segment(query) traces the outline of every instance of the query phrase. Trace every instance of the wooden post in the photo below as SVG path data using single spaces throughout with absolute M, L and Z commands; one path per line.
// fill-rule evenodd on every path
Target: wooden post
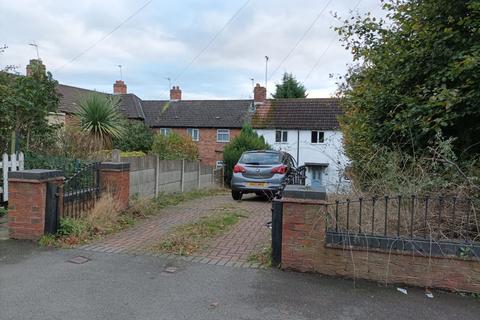
M 197 189 L 200 189 L 201 187 L 201 164 L 199 160 L 197 163 L 198 164 L 198 168 L 197 181 L 198 182 L 197 185 Z

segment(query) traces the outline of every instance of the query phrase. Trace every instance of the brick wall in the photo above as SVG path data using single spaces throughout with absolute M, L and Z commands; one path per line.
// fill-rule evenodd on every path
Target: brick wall
M 425 257 L 411 253 L 397 252 L 387 252 L 379 250 L 370 250 L 355 248 L 337 248 L 325 246 L 325 221 L 324 206 L 319 202 L 294 199 L 283 199 L 282 258 L 282 268 L 296 270 L 304 272 L 315 272 L 328 275 L 372 280 L 388 284 L 400 283 L 409 285 L 480 293 L 480 261 L 471 259 L 464 259 L 457 257 Z
M 199 133 L 200 137 L 198 142 L 194 142 L 197 144 L 202 164 L 211 166 L 215 166 L 217 160 L 223 160 L 223 152 L 224 146 L 228 143 L 223 143 L 217 142 L 217 128 L 199 128 Z M 235 128 L 230 130 L 230 140 L 239 135 L 241 130 L 242 129 Z M 179 134 L 188 135 L 187 128 L 173 128 L 172 130 Z M 156 132 L 160 131 L 157 127 Z
M 119 205 L 120 209 L 124 209 L 128 207 L 129 201 L 130 171 L 130 163 L 120 163 L 102 162 L 100 170 L 100 184 L 103 192 L 111 192 L 114 196 Z

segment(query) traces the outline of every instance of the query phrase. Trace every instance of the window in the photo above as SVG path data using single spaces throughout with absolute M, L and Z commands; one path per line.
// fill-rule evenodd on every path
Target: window
M 286 143 L 288 140 L 288 131 L 281 130 L 277 130 L 275 136 L 275 142 L 278 143 Z
M 222 168 L 224 165 L 224 164 L 223 160 L 217 160 L 216 162 L 216 166 L 217 170 L 218 168 Z
M 163 135 L 169 135 L 171 132 L 171 128 L 161 128 L 160 130 L 160 134 Z
M 217 132 L 217 142 L 229 142 L 230 140 L 230 130 L 226 129 L 218 129 Z
M 324 132 L 320 131 L 312 131 L 311 134 L 311 143 L 324 143 Z
M 193 128 L 188 128 L 187 130 L 188 134 L 192 139 L 192 141 L 199 141 L 199 129 Z

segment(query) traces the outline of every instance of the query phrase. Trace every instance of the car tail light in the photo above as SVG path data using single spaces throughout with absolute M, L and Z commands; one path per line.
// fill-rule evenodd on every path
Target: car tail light
M 236 173 L 245 173 L 246 171 L 246 169 L 242 166 L 237 164 L 237 165 L 234 166 L 233 172 Z
M 277 174 L 285 174 L 287 170 L 287 166 L 283 165 L 280 165 L 282 166 L 274 167 L 271 172 L 271 173 L 275 174 L 279 173 Z

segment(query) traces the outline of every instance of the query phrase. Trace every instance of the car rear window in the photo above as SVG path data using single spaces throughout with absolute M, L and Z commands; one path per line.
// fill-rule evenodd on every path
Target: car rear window
M 240 159 L 239 162 L 240 163 L 246 164 L 261 165 L 276 164 L 281 163 L 281 154 L 275 153 L 267 153 L 269 152 L 262 153 L 258 152 L 260 153 L 244 153 Z

